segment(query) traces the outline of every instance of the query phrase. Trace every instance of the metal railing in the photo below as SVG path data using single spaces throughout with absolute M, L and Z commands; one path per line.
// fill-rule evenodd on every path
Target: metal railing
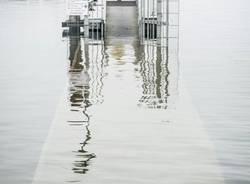
M 141 44 L 149 43 L 149 42 L 153 43 L 157 43 L 159 45 L 163 46 L 167 46 L 169 38 L 174 38 L 178 39 L 179 35 L 179 0 L 137 0 L 138 14 L 139 33 L 141 42 Z
M 137 0 L 138 22 L 140 43 L 142 46 L 142 59 L 141 63 L 143 83 L 143 93 L 139 101 L 139 106 L 145 106 L 149 108 L 159 108 L 163 109 L 170 108 L 174 108 L 176 99 L 178 95 L 179 59 L 179 0 Z
M 91 40 L 99 40 L 103 39 L 105 34 L 106 16 L 106 0 L 68 0 L 68 15 L 67 13 L 68 18 L 69 19 L 62 23 L 62 27 L 66 27 L 70 28 L 68 30 L 64 30 L 63 35 L 64 36 L 82 36 L 84 37 L 86 41 Z

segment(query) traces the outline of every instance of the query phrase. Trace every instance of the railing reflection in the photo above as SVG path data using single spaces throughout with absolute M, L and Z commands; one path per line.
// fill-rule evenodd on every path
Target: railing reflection
M 94 33 L 91 33 L 92 39 L 85 40 L 78 35 L 74 35 L 69 36 L 69 58 L 70 62 L 69 67 L 69 92 L 70 114 L 68 122 L 70 126 L 79 126 L 79 128 L 83 128 L 83 135 L 85 135 L 82 140 L 83 141 L 79 140 L 80 147 L 78 150 L 74 151 L 76 155 L 76 159 L 74 163 L 72 169 L 74 173 L 81 174 L 85 174 L 88 170 L 92 159 L 97 156 L 93 153 L 89 152 L 87 149 L 87 145 L 90 143 L 91 139 L 90 120 L 90 116 L 88 112 L 88 108 L 95 104 L 99 104 L 103 102 L 103 97 L 102 93 L 104 72 L 105 49 L 103 39 Z
M 178 86 L 179 64 L 178 56 L 179 48 L 179 0 L 162 0 L 159 9 L 159 1 L 154 1 L 138 1 L 138 16 L 139 34 L 142 50 L 140 68 L 141 68 L 140 72 L 142 77 L 142 96 L 139 102 L 139 106 L 145 106 L 148 108 L 153 108 L 162 109 L 173 108 L 178 94 Z

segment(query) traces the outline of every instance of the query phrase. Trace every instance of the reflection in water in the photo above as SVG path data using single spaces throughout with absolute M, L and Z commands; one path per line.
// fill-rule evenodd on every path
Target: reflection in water
M 144 48 L 144 53 L 141 64 L 141 73 L 143 82 L 142 86 L 143 90 L 143 94 L 140 100 L 141 105 L 145 103 L 147 107 L 152 108 L 167 108 L 168 87 L 168 74 L 169 76 L 167 59 L 166 58 L 167 52 L 164 53 L 165 49 L 160 47 L 156 47 L 152 45 L 145 45 Z
M 70 84 L 69 89 L 70 93 L 71 111 L 74 112 L 79 112 L 83 113 L 84 116 L 85 114 L 85 119 L 73 120 L 67 121 L 72 125 L 81 125 L 85 122 L 89 122 L 89 117 L 86 112 L 87 108 L 91 105 L 91 103 L 89 99 L 89 78 L 88 69 L 89 65 L 87 60 L 83 63 L 80 39 L 80 37 L 70 37 L 70 57 L 69 55 L 70 63 L 70 68 L 69 72 Z
M 124 49 L 125 51 L 123 43 L 119 42 L 118 43 L 115 43 L 114 47 L 113 45 L 112 56 L 112 57 L 116 59 L 116 60 L 120 62 L 121 61 L 123 56 L 124 56 Z
M 91 159 L 96 157 L 94 153 L 89 153 L 89 152 L 85 150 L 85 147 L 89 142 L 91 138 L 91 134 L 89 128 L 89 123 L 85 126 L 86 130 L 86 135 L 85 140 L 81 143 L 81 147 L 76 153 L 78 154 L 76 155 L 78 159 L 73 165 L 73 169 L 72 170 L 76 173 L 80 174 L 84 174 L 88 171 L 88 167 Z
M 167 60 L 168 52 L 167 47 L 158 47 L 154 45 L 145 45 L 143 46 L 144 50 L 144 53 L 142 57 L 142 61 L 140 65 L 141 67 L 141 74 L 143 82 L 142 86 L 143 90 L 143 94 L 140 100 L 139 99 L 140 105 L 145 105 L 149 108 L 161 108 L 165 109 L 169 106 L 167 106 L 168 98 L 169 94 L 168 89 L 169 82 L 168 81 L 169 72 L 168 67 L 168 58 Z
M 141 99 L 139 101 L 139 106 L 144 106 L 148 108 L 154 108 L 161 109 L 174 108 L 175 103 L 178 91 L 178 72 L 179 68 L 178 61 L 178 38 L 172 38 L 168 40 L 167 45 L 159 46 L 155 40 L 149 40 L 142 45 L 142 50 L 143 52 L 141 57 L 140 70 L 141 75 L 143 83 L 142 86 L 143 90 Z
M 75 151 L 77 160 L 73 164 L 73 169 L 74 173 L 80 174 L 84 174 L 88 171 L 88 167 L 92 159 L 96 157 L 94 153 L 89 152 L 86 147 L 89 143 L 91 139 L 91 132 L 89 128 L 90 122 L 90 117 L 87 110 L 91 105 L 95 104 L 102 103 L 103 96 L 102 95 L 103 82 L 104 54 L 104 42 L 99 40 L 88 41 L 88 44 L 84 44 L 84 41 L 78 36 L 70 36 L 69 41 L 69 58 L 70 62 L 69 73 L 69 91 L 70 111 L 72 115 L 70 120 L 68 120 L 69 125 L 74 126 L 79 126 L 80 129 L 83 125 L 85 130 L 83 133 L 85 136 L 80 144 L 81 146 L 79 150 Z
M 162 109 L 173 108 L 175 103 L 178 91 L 178 54 L 179 48 L 178 42 L 179 36 L 179 1 L 170 1 L 164 0 L 162 3 L 162 13 L 160 17 L 154 12 L 157 10 L 157 5 L 156 1 L 149 4 L 140 1 L 139 6 L 141 10 L 138 15 L 139 17 L 139 29 L 140 41 L 142 49 L 140 68 L 141 77 L 143 82 L 142 86 L 143 90 L 141 99 L 139 101 L 139 106 L 145 106 L 148 108 L 153 108 Z M 161 24 L 158 24 L 157 21 L 161 21 Z

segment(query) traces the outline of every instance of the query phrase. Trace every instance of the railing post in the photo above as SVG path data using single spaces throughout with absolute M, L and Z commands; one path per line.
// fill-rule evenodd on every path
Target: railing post
M 86 42 L 89 38 L 89 19 L 88 15 L 84 15 L 84 36 Z
M 162 16 L 162 0 L 157 0 L 157 45 L 161 45 L 161 32 Z

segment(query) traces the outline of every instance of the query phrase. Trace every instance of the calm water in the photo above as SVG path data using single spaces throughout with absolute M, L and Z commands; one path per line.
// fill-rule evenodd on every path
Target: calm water
M 0 183 L 30 183 L 32 179 L 40 154 L 42 146 L 47 135 L 49 127 L 54 116 L 60 93 L 64 89 L 66 77 L 65 69 L 67 65 L 67 45 L 62 41 L 61 34 L 60 21 L 64 16 L 64 1 L 14 1 L 0 0 L 0 21 L 2 25 L 0 29 L 0 64 L 0 87 L 1 100 L 0 127 Z
M 65 1 L 0 1 L 0 20 L 2 24 L 0 31 L 0 66 L 1 99 L 0 128 L 0 183 L 67 183 L 71 182 L 104 183 L 228 183 L 250 183 L 249 107 L 250 77 L 250 53 L 250 18 L 249 14 L 250 4 L 247 0 L 233 1 L 224 0 L 181 1 L 180 28 L 180 70 L 175 56 L 178 52 L 178 47 L 169 47 L 170 60 L 166 60 L 166 48 L 158 48 L 151 45 L 139 46 L 136 30 L 136 22 L 131 20 L 136 17 L 134 8 L 121 9 L 110 9 L 113 13 L 108 14 L 109 23 L 107 29 L 109 33 L 107 39 L 86 45 L 84 39 L 76 38 L 62 39 L 60 25 L 65 16 Z M 124 25 L 117 26 L 122 20 Z M 74 56 L 76 49 L 79 54 Z
M 249 96 L 250 92 L 249 84 L 250 80 L 250 75 L 249 70 L 250 64 L 249 60 L 250 56 L 250 38 L 248 33 L 250 29 L 249 9 L 250 5 L 249 1 L 242 0 L 238 1 L 210 1 L 200 0 L 202 1 L 182 2 L 182 9 L 181 24 L 187 25 L 182 27 L 181 36 L 180 40 L 182 40 L 180 45 L 182 51 L 180 54 L 181 60 L 189 88 L 192 94 L 195 105 L 199 111 L 201 116 L 204 120 L 209 134 L 215 145 L 222 170 L 225 178 L 228 183 L 250 183 L 249 168 L 250 151 L 249 138 L 249 108 L 250 100 Z

